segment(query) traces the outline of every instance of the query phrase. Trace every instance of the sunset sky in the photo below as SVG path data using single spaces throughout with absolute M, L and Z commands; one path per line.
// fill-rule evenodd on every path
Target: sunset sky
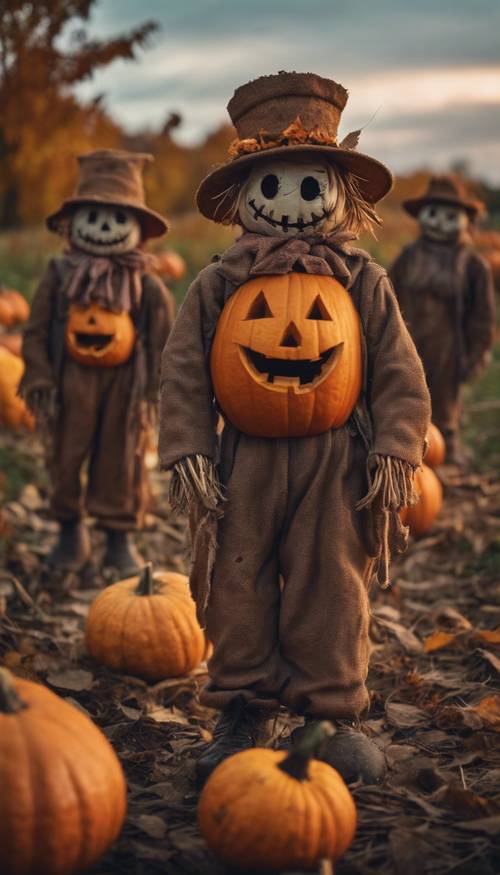
M 100 0 L 91 19 L 91 32 L 97 36 L 118 32 L 152 18 L 162 26 L 136 64 L 117 62 L 79 89 L 85 98 L 104 91 L 108 110 L 131 130 L 144 126 L 159 127 L 171 109 L 181 112 L 184 122 L 177 136 L 185 142 L 194 142 L 227 118 L 225 106 L 236 86 L 261 74 L 285 70 L 313 71 L 341 82 L 351 93 L 342 122 L 341 135 L 368 122 L 376 114 L 363 133 L 360 147 L 400 172 L 424 166 L 442 169 L 464 158 L 475 172 L 500 183 L 500 3 L 496 0 L 360 0 L 248 0 L 142 0 Z

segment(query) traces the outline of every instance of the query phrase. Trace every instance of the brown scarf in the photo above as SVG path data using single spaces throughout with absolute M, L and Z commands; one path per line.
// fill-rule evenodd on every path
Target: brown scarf
M 65 252 L 62 260 L 67 278 L 63 291 L 70 301 L 86 306 L 93 302 L 99 302 L 105 309 L 129 312 L 139 307 L 141 299 L 141 273 L 153 271 L 156 263 L 155 257 L 138 249 L 134 249 L 118 255 L 106 256 L 95 256 L 72 247 Z

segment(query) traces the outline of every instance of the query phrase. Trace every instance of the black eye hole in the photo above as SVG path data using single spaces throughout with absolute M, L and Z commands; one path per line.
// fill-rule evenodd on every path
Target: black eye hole
M 311 201 L 315 199 L 319 196 L 321 191 L 320 186 L 318 180 L 311 176 L 303 178 L 301 185 L 300 193 L 302 198 L 307 201 Z
M 436 208 L 434 207 L 430 207 L 428 213 L 429 218 L 434 218 L 436 215 Z
M 268 174 L 261 180 L 261 191 L 263 196 L 267 199 L 273 199 L 276 195 L 278 191 L 279 185 L 278 177 L 274 174 Z
M 306 318 L 313 320 L 332 321 L 332 318 L 329 313 L 323 301 L 319 295 L 317 295 L 308 313 Z
M 94 224 L 96 222 L 97 218 L 97 211 L 95 210 L 91 210 L 88 214 L 88 221 L 90 224 Z
M 124 224 L 125 223 L 127 218 L 125 213 L 121 211 L 116 211 L 115 216 L 116 222 L 120 224 Z
M 260 291 L 256 298 L 254 300 L 251 305 L 246 319 L 249 320 L 267 318 L 269 318 L 273 316 L 272 312 L 269 306 L 263 291 Z
M 450 222 L 456 218 L 456 215 L 454 211 L 448 211 L 446 217 Z

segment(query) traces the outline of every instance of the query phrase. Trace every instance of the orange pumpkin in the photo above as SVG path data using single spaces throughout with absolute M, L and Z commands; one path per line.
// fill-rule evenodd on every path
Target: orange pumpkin
M 9 327 L 15 324 L 26 322 L 29 317 L 30 309 L 27 301 L 22 294 L 12 289 L 5 288 L 0 288 L 0 324 Z
M 158 272 L 166 278 L 176 281 L 182 278 L 186 271 L 186 264 L 183 258 L 179 254 L 172 250 L 167 250 L 156 254 L 155 254 L 158 264 Z
M 409 527 L 412 534 L 417 537 L 426 534 L 432 527 L 435 519 L 443 504 L 443 492 L 441 484 L 433 470 L 426 465 L 422 465 L 422 468 L 417 471 L 415 477 L 415 487 L 419 495 L 418 502 L 410 507 L 403 508 L 400 513 L 402 522 Z
M 221 763 L 210 776 L 201 794 L 198 810 L 198 821 L 203 837 L 214 854 L 226 865 L 252 872 L 275 870 L 315 869 L 322 859 L 337 860 L 351 844 L 356 828 L 356 809 L 351 794 L 339 774 L 327 764 L 311 758 L 311 741 L 306 738 L 288 754 L 268 749 L 253 748 L 234 755 Z
M 149 563 L 140 576 L 116 583 L 106 588 L 91 605 L 86 625 L 86 645 L 91 656 L 111 669 L 151 680 L 157 680 L 184 675 L 196 667 L 207 655 L 208 647 L 206 638 L 197 621 L 194 601 L 191 596 L 187 576 L 171 572 L 153 573 Z
M 18 387 L 24 372 L 24 363 L 22 359 L 3 346 L 0 346 L 0 423 L 14 429 L 26 428 L 33 431 L 35 422 L 23 399 L 18 396 Z
M 41 685 L 14 677 L 4 669 L 0 669 L 0 868 L 2 875 L 67 875 L 87 870 L 119 835 L 126 810 L 126 784 L 120 764 L 108 740 L 86 715 Z
M 218 323 L 211 352 L 211 372 L 216 398 L 225 416 L 241 431 L 249 435 L 267 437 L 296 437 L 318 434 L 343 425 L 348 419 L 359 396 L 362 379 L 361 333 L 359 317 L 348 292 L 333 278 L 292 272 L 282 276 L 265 276 L 250 280 L 238 289 L 226 303 Z
M 18 357 L 22 357 L 22 346 L 23 338 L 21 333 L 5 333 L 0 335 L 0 346 L 4 347 Z
M 87 366 L 112 367 L 125 363 L 131 356 L 136 338 L 136 331 L 130 314 L 126 311 L 116 312 L 102 308 L 96 302 L 86 307 L 74 304 L 70 307 L 66 325 L 66 345 L 69 355 L 80 363 Z
M 445 460 L 446 452 L 445 442 L 443 437 L 437 426 L 431 423 L 427 432 L 428 447 L 425 457 L 425 462 L 428 466 L 433 467 L 443 464 Z

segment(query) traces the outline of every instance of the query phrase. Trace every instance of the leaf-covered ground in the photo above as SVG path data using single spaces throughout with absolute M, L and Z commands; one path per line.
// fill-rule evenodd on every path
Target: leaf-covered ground
M 493 875 L 500 870 L 500 694 L 497 681 L 500 668 L 500 560 L 499 533 L 500 489 L 494 468 L 496 458 L 482 454 L 465 474 L 448 466 L 439 471 L 445 487 L 446 507 L 430 535 L 415 543 L 393 567 L 393 589 L 388 593 L 373 592 L 372 653 L 370 679 L 373 706 L 365 727 L 384 747 L 391 770 L 383 787 L 354 789 L 360 825 L 353 846 L 336 869 L 337 875 L 446 875 Z M 121 838 L 91 875 L 192 875 L 224 872 L 207 851 L 196 827 L 196 790 L 192 779 L 195 759 L 210 736 L 215 715 L 199 705 L 196 693 L 205 676 L 203 666 L 191 677 L 150 686 L 131 677 L 117 676 L 91 662 L 84 652 L 82 629 L 89 604 L 105 582 L 99 573 L 100 534 L 94 531 L 95 565 L 81 578 L 54 579 L 43 564 L 57 529 L 47 516 L 43 468 L 35 440 L 0 436 L 0 468 L 4 473 L 4 504 L 0 521 L 0 661 L 22 676 L 37 679 L 90 714 L 111 740 L 124 766 L 129 786 L 129 814 Z M 160 567 L 187 569 L 186 529 L 182 521 L 172 519 L 166 509 L 166 479 L 155 474 L 153 503 L 139 546 Z M 286 719 L 280 719 L 274 727 L 275 739 L 288 732 Z M 469 405 L 469 433 L 474 433 L 475 410 Z

